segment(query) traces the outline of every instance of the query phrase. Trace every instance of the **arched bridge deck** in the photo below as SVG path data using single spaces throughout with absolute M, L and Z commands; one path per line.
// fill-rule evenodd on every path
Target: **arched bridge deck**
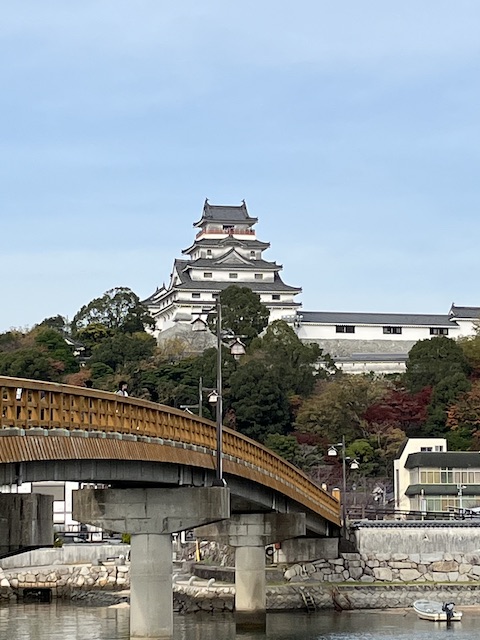
M 208 485 L 215 474 L 216 427 L 214 423 L 177 409 L 143 400 L 90 389 L 0 376 L 0 484 L 11 484 L 19 481 L 19 474 L 25 482 L 40 479 L 76 479 L 85 482 L 140 483 Z M 260 444 L 228 428 L 223 428 L 223 469 L 233 497 L 244 502 L 263 492 L 268 491 L 271 508 L 280 511 L 288 509 L 307 512 L 313 520 L 322 520 L 330 534 L 340 526 L 340 509 L 338 500 L 312 482 L 307 475 Z M 52 469 L 56 465 L 55 477 L 45 477 Z

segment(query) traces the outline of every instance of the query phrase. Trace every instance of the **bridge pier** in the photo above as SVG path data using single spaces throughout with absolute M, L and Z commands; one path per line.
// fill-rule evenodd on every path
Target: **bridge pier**
M 253 630 L 264 631 L 266 627 L 266 588 L 265 565 L 265 547 L 269 544 L 304 535 L 306 531 L 305 514 L 297 513 L 287 514 L 262 513 L 258 514 L 235 514 L 230 519 L 199 528 L 196 532 L 197 537 L 208 539 L 235 547 L 235 613 L 237 630 Z
M 221 487 L 199 488 L 184 487 L 172 489 L 151 488 L 147 489 L 84 489 L 74 492 L 73 503 L 73 516 L 76 520 L 121 533 L 126 532 L 131 533 L 131 566 L 130 635 L 132 640 L 168 640 L 173 638 L 172 553 L 171 534 L 230 517 L 229 489 Z

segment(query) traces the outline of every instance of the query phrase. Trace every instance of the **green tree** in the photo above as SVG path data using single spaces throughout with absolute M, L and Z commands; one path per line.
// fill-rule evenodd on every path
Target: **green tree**
M 239 367 L 230 377 L 231 387 L 228 402 L 235 413 L 236 424 L 239 431 L 252 438 L 263 442 L 269 433 L 276 433 L 285 434 L 290 424 L 288 401 L 276 372 L 269 369 L 263 364 L 252 360 Z
M 427 420 L 424 429 L 425 434 L 431 436 L 441 436 L 445 434 L 448 428 L 447 424 L 448 410 L 457 400 L 462 394 L 470 390 L 471 384 L 463 372 L 455 372 L 440 380 L 433 390 L 432 397 L 427 409 Z
M 328 382 L 322 382 L 317 386 L 317 391 L 304 402 L 297 416 L 296 425 L 297 431 L 322 435 L 328 442 L 338 442 L 344 435 L 348 442 L 364 436 L 366 421 L 364 417 L 367 410 L 371 405 L 379 401 L 387 392 L 389 387 L 387 381 L 375 379 L 367 375 L 343 375 Z
M 291 435 L 284 435 L 276 433 L 270 433 L 265 438 L 264 444 L 280 456 L 293 464 L 297 464 L 299 458 L 301 454 L 301 448 L 295 436 Z
M 78 311 L 72 321 L 72 334 L 77 335 L 80 330 L 92 324 L 99 324 L 112 331 L 120 331 L 124 333 L 133 333 L 144 331 L 146 326 L 153 326 L 154 322 L 147 309 L 140 301 L 139 297 L 131 290 L 125 287 L 120 287 L 109 290 L 101 297 L 93 300 Z
M 53 329 L 61 333 L 68 333 L 69 329 L 68 322 L 66 318 L 60 315 L 55 316 L 46 318 L 35 327 L 36 329 L 43 328 L 48 328 Z
M 242 336 L 242 340 L 248 345 L 268 324 L 269 312 L 267 308 L 260 302 L 260 296 L 247 287 L 241 287 L 233 285 L 223 290 L 220 294 L 220 300 L 222 316 L 222 330 L 232 333 L 237 336 Z M 208 318 L 208 325 L 213 334 L 216 332 L 216 315 L 212 313 Z
M 330 369 L 331 361 L 329 356 L 324 356 L 322 351 L 317 344 L 304 344 L 298 337 L 295 332 L 285 321 L 277 320 L 269 325 L 263 337 L 253 340 L 249 353 L 253 358 L 261 359 L 266 366 L 275 372 L 282 381 L 282 385 L 288 395 L 295 395 L 305 396 L 312 393 L 316 380 L 327 377 L 327 370 L 318 364 L 325 363 Z
M 415 393 L 428 386 L 433 387 L 443 379 L 457 373 L 469 374 L 470 370 L 469 364 L 461 347 L 455 340 L 442 336 L 419 341 L 410 350 L 406 366 L 405 380 L 410 391 Z
M 41 346 L 37 346 L 21 348 L 17 350 L 5 353 L 0 353 L 0 375 L 29 379 L 49 381 L 58 381 L 62 372 L 56 371 L 52 360 Z
M 112 336 L 93 348 L 89 364 L 102 363 L 108 366 L 114 371 L 121 371 L 128 366 L 135 366 L 141 361 L 152 356 L 155 350 L 156 342 L 152 336 L 144 332 L 138 332 L 133 334 L 116 333 Z
M 79 370 L 79 365 L 73 353 L 73 349 L 65 340 L 63 336 L 56 330 L 44 325 L 45 328 L 38 328 L 34 330 L 36 344 L 44 348 L 51 359 L 58 362 L 62 363 L 62 369 L 65 374 L 73 373 Z

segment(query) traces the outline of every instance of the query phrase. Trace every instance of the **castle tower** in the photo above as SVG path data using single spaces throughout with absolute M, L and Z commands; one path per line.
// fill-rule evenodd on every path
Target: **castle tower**
M 175 260 L 168 288 L 163 286 L 144 301 L 156 323 L 155 334 L 160 333 L 180 323 L 189 323 L 206 309 L 211 308 L 218 293 L 232 284 L 250 288 L 260 296 L 261 302 L 270 310 L 270 321 L 294 315 L 300 305 L 294 298 L 302 289 L 286 285 L 279 276 L 282 266 L 264 259 L 262 254 L 271 245 L 257 239 L 254 227 L 258 220 L 249 215 L 245 201 L 239 206 L 223 206 L 211 205 L 206 199 L 201 218 L 193 225 L 198 231 L 192 245 L 181 252 L 187 258 Z

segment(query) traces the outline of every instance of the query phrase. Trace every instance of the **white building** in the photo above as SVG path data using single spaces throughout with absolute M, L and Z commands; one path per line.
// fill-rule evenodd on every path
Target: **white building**
M 257 218 L 250 217 L 245 202 L 238 206 L 215 206 L 205 201 L 201 217 L 193 226 L 199 229 L 193 243 L 182 252 L 187 258 L 175 260 L 168 286 L 162 286 L 144 302 L 155 320 L 155 333 L 161 341 L 177 336 L 194 352 L 216 344 L 210 334 L 203 335 L 203 343 L 191 330 L 191 322 L 211 309 L 218 293 L 230 285 L 248 286 L 260 296 L 261 302 L 270 310 L 270 321 L 283 318 L 294 327 L 300 339 L 307 343 L 315 342 L 333 358 L 339 368 L 348 373 L 396 373 L 404 371 L 409 351 L 417 341 L 435 336 L 461 337 L 473 335 L 480 315 L 480 307 L 462 307 L 452 304 L 449 312 L 445 314 L 357 313 L 314 311 L 299 311 L 300 303 L 295 300 L 301 288 L 287 285 L 280 278 L 281 265 L 264 259 L 263 253 L 270 245 L 257 239 L 255 229 Z
M 270 310 L 270 321 L 293 315 L 301 304 L 294 299 L 301 292 L 301 288 L 286 285 L 279 276 L 282 266 L 264 259 L 263 253 L 271 245 L 257 239 L 254 227 L 258 219 L 249 216 L 245 201 L 239 206 L 213 206 L 206 199 L 200 220 L 193 225 L 199 229 L 192 245 L 181 252 L 188 258 L 175 260 L 168 286 L 162 286 L 144 302 L 155 321 L 155 334 L 161 333 L 172 328 L 177 324 L 190 324 L 193 319 L 212 307 L 219 292 L 232 284 L 249 287 L 260 296 L 260 301 Z
M 443 438 L 410 438 L 405 442 L 394 463 L 395 509 L 400 511 L 441 512 L 446 514 L 463 513 L 465 509 L 479 510 L 480 505 L 480 453 L 476 451 L 462 452 L 455 451 L 451 452 L 447 451 L 447 441 Z
M 461 307 L 452 305 L 448 314 L 421 314 L 318 312 L 300 311 L 294 318 L 297 334 L 301 340 L 308 343 L 315 342 L 326 352 L 330 354 L 340 368 L 347 373 L 367 373 L 372 371 L 382 373 L 395 373 L 404 371 L 408 353 L 417 341 L 437 336 L 445 336 L 456 338 L 474 335 L 476 324 L 480 315 L 480 307 Z

